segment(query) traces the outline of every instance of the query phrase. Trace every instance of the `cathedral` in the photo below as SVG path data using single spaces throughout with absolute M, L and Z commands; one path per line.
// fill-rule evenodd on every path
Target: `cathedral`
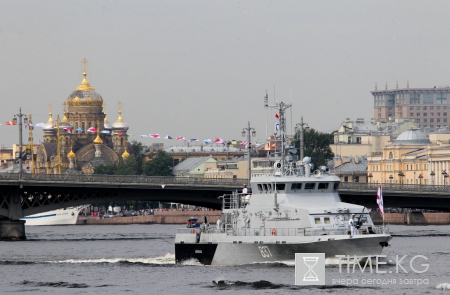
M 52 110 L 50 110 L 50 118 L 43 128 L 44 132 L 44 142 L 40 143 L 37 152 L 35 173 L 46 174 L 92 174 L 96 166 L 103 164 L 117 163 L 120 158 L 126 159 L 133 151 L 127 137 L 128 125 L 122 118 L 122 105 L 119 101 L 118 120 L 112 124 L 106 118 L 105 104 L 102 97 L 87 80 L 86 65 L 86 60 L 83 60 L 83 79 L 80 85 L 72 92 L 64 103 L 64 114 L 62 119 L 53 119 Z

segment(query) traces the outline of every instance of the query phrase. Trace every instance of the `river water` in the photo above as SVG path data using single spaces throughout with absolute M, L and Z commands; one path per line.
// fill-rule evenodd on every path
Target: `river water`
M 0 242 L 0 294 L 174 294 L 296 294 L 300 293 L 317 294 L 378 294 L 388 292 L 392 294 L 450 294 L 450 226 L 390 226 L 390 230 L 394 237 L 390 246 L 383 251 L 388 260 L 395 261 L 396 255 L 409 255 L 400 262 L 406 273 L 400 267 L 398 272 L 396 262 L 380 266 L 379 271 L 387 271 L 382 274 L 370 273 L 367 267 L 362 274 L 358 269 L 353 273 L 347 273 L 345 268 L 340 269 L 335 263 L 326 266 L 326 286 L 294 286 L 295 263 L 280 263 L 245 265 L 232 267 L 203 266 L 193 261 L 178 266 L 174 262 L 174 237 L 176 229 L 184 225 L 73 225 L 75 226 L 26 227 L 28 241 Z M 422 255 L 427 258 L 417 258 L 413 264 L 414 269 L 422 271 L 426 268 L 420 264 L 429 264 L 428 270 L 420 274 L 410 270 L 409 263 L 414 255 Z

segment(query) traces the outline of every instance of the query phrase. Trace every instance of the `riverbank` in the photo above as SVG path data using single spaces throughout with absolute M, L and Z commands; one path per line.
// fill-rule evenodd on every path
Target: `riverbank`
M 191 217 L 197 218 L 201 221 L 203 216 L 206 216 L 209 223 L 216 223 L 220 216 L 222 211 L 155 211 L 154 215 L 138 216 L 119 217 L 109 218 L 103 218 L 88 216 L 89 217 L 79 216 L 77 222 L 78 225 L 92 225 L 109 224 L 107 225 L 116 224 L 182 224 L 186 223 L 187 219 Z
M 220 216 L 222 211 L 155 211 L 154 215 L 107 218 L 100 219 L 99 217 L 88 217 L 80 216 L 78 219 L 77 224 L 81 225 L 118 224 L 184 224 L 188 218 L 193 217 L 202 220 L 202 216 L 206 216 L 210 224 L 216 223 Z M 384 222 L 386 224 L 411 225 L 445 225 L 450 224 L 450 213 L 433 213 L 411 212 L 407 212 L 403 213 L 385 213 Z M 370 212 L 374 224 L 379 225 L 383 223 L 381 215 L 377 212 Z
M 385 213 L 384 220 L 385 224 L 410 225 L 445 225 L 450 224 L 450 213 L 423 213 L 419 211 L 412 211 L 414 212 L 396 213 Z M 383 223 L 383 220 L 381 214 L 377 212 L 371 212 L 370 214 L 374 224 L 379 225 Z

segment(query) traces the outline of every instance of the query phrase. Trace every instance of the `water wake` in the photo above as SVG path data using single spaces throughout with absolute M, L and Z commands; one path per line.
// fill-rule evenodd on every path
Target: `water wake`
M 450 290 L 450 283 L 442 283 L 438 285 L 437 284 L 436 289 L 441 290 Z
M 124 263 L 139 264 L 162 265 L 170 265 L 175 264 L 175 255 L 169 253 L 164 256 L 160 257 L 148 258 L 110 258 L 88 259 L 79 260 L 77 259 L 73 259 L 54 261 L 47 261 L 47 263 L 67 263 L 80 264 L 87 263 L 85 264 L 93 263 L 91 264 L 102 263 Z

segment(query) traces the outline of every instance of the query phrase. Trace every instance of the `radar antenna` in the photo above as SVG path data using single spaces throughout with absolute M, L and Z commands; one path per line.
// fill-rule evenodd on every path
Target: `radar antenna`
M 285 175 L 286 155 L 286 148 L 289 147 L 286 142 L 286 123 L 285 112 L 288 108 L 292 107 L 292 104 L 287 104 L 283 102 L 279 102 L 277 101 L 276 100 L 275 105 L 269 105 L 268 100 L 268 95 L 266 91 L 266 95 L 264 97 L 264 104 L 265 108 L 269 107 L 278 110 L 279 130 L 280 134 L 281 148 L 281 175 Z

